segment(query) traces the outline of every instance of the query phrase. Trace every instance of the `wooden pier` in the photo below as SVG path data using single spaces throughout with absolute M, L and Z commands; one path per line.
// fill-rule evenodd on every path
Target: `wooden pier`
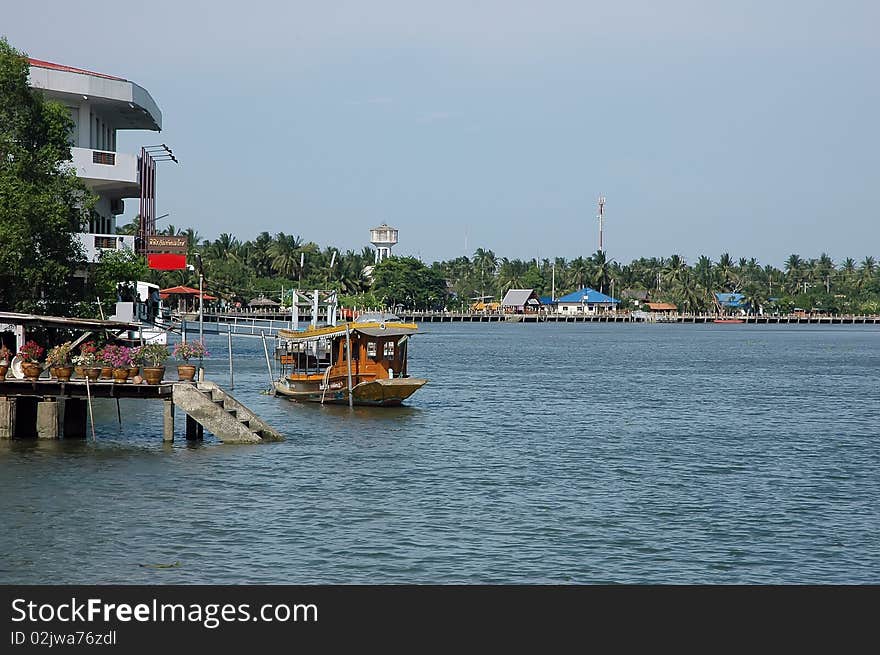
M 701 324 L 712 323 L 720 317 L 716 314 L 654 314 L 640 315 L 626 312 L 578 313 L 547 313 L 513 314 L 508 313 L 406 311 L 395 314 L 403 321 L 420 323 L 449 322 L 509 322 L 532 323 L 656 323 Z M 880 325 L 880 315 L 817 315 L 788 314 L 784 315 L 759 315 L 727 316 L 722 318 L 741 320 L 744 324 L 781 325 Z
M 227 392 L 211 382 L 165 382 L 157 385 L 122 383 L 101 380 L 87 383 L 83 380 L 59 381 L 55 379 L 22 380 L 7 378 L 0 381 L 0 438 L 83 439 L 88 436 L 89 402 L 94 399 L 115 399 L 158 400 L 163 402 L 162 440 L 169 443 L 174 440 L 175 408 L 179 407 L 186 416 L 186 439 L 202 439 L 205 427 L 224 443 L 255 443 L 281 440 L 283 437 Z

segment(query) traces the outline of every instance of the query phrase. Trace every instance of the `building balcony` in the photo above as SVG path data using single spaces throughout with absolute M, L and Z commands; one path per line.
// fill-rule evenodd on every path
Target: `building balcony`
M 89 189 L 100 194 L 120 198 L 140 196 L 140 187 L 138 179 L 138 166 L 137 157 L 131 154 L 91 149 L 87 148 L 71 147 L 73 163 L 78 177 L 82 179 Z
M 114 234 L 80 233 L 75 236 L 80 243 L 85 254 L 85 261 L 89 263 L 95 263 L 99 261 L 102 254 L 107 251 L 112 251 L 125 249 L 134 251 L 135 237 L 127 235 Z

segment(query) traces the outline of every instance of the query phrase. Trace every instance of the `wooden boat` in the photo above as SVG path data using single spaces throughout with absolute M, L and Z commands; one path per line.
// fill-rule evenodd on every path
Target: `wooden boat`
M 274 383 L 276 394 L 296 401 L 355 405 L 388 406 L 399 405 L 427 382 L 426 379 L 409 377 L 407 366 L 407 349 L 409 336 L 418 331 L 417 324 L 409 323 L 364 320 L 300 332 L 280 329 L 282 365 L 291 365 L 292 371 Z
M 713 323 L 720 324 L 739 324 L 744 323 L 744 319 L 724 319 L 718 318 L 713 320 Z

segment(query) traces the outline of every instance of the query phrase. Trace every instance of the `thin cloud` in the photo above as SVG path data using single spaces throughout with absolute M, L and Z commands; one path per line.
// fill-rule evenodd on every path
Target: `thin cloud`
M 350 101 L 346 104 L 354 106 L 377 105 L 385 105 L 393 103 L 393 98 L 384 96 L 375 97 L 359 100 Z
M 432 123 L 451 120 L 455 118 L 459 115 L 453 112 L 439 111 L 436 111 L 423 114 L 417 119 L 417 122 L 422 123 Z

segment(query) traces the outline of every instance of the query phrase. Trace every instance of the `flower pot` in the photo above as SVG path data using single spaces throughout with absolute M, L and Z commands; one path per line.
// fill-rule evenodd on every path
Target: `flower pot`
M 103 379 L 110 379 L 113 375 L 113 370 L 114 370 L 112 366 L 102 366 L 100 370 L 101 370 L 100 377 Z
M 103 368 L 95 366 L 96 367 L 84 367 L 83 371 L 86 378 L 90 381 L 97 381 L 101 375 Z
M 75 366 L 74 368 L 74 372 L 77 378 L 84 378 L 85 376 L 85 372 L 84 374 L 85 367 L 83 366 Z
M 164 376 L 165 370 L 165 366 L 145 366 L 143 370 L 143 376 L 148 384 L 157 385 L 161 383 Z
M 51 372 L 58 380 L 62 382 L 69 382 L 73 372 L 73 367 L 68 365 L 64 366 L 55 367 Z
M 112 373 L 114 383 L 124 383 L 128 380 L 129 372 L 128 366 L 124 368 L 113 368 Z
M 0 380 L 4 379 L 6 376 L 9 368 L 8 364 L 0 364 Z
M 42 368 L 39 364 L 32 362 L 22 362 L 21 369 L 24 374 L 26 379 L 31 380 L 36 380 L 42 372 Z
M 179 381 L 193 381 L 194 377 L 195 377 L 196 367 L 192 365 L 178 365 L 177 369 L 178 373 Z
M 129 372 L 128 377 L 131 378 L 135 377 L 135 376 L 139 375 L 140 371 L 140 367 L 132 365 L 128 368 Z

